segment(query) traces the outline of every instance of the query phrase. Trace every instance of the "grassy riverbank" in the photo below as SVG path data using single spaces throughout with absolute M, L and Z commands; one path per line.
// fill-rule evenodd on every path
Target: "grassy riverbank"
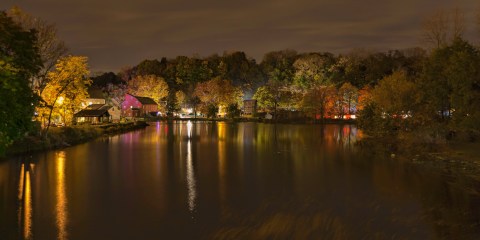
M 480 181 L 480 141 L 467 138 L 461 138 L 459 137 L 448 140 L 444 139 L 435 141 L 431 139 L 427 140 L 421 137 L 417 134 L 405 134 L 400 137 L 399 136 L 365 137 L 358 143 L 360 147 L 395 160 L 409 162 L 416 165 L 421 165 L 430 168 L 434 168 L 441 172 L 445 172 L 449 174 L 459 174 L 471 177 Z
M 144 128 L 148 125 L 144 122 L 128 122 L 126 123 L 95 125 L 72 126 L 66 127 L 56 127 L 50 128 L 47 139 L 43 139 L 40 135 L 30 135 L 16 141 L 12 145 L 7 148 L 6 154 L 7 156 L 23 154 L 61 148 L 71 146 L 77 144 L 86 142 L 102 136 L 116 134 Z

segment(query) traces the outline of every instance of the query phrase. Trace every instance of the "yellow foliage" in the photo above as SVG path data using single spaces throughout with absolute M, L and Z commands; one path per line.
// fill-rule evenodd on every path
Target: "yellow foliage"
M 47 77 L 49 81 L 42 93 L 41 96 L 44 102 L 44 107 L 37 109 L 41 117 L 50 118 L 50 117 L 59 118 L 65 123 L 71 123 L 73 116 L 73 114 L 82 108 L 81 103 L 88 97 L 87 86 L 91 84 L 91 80 L 88 78 L 89 72 L 87 64 L 87 57 L 79 56 L 69 56 L 59 59 L 57 62 L 54 70 L 48 72 Z

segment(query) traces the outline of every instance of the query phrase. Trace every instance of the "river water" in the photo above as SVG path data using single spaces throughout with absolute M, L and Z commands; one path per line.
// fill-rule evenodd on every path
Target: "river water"
M 480 182 L 446 170 L 441 170 L 399 159 L 356 144 L 362 134 L 352 125 L 312 125 L 178 121 L 173 123 L 157 122 L 142 130 L 104 138 L 64 149 L 9 159 L 0 162 L 0 239 L 240 239 L 480 239 Z

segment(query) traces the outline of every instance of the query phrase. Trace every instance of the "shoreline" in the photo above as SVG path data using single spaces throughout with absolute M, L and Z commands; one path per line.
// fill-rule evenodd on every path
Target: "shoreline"
M 405 162 L 411 164 L 443 171 L 447 174 L 459 174 L 480 181 L 480 141 L 476 141 L 472 142 L 459 139 L 453 140 L 449 140 L 443 143 L 429 144 L 420 144 L 408 140 L 366 136 L 366 137 L 357 143 L 360 148 L 370 149 L 378 154 L 384 155 L 386 159 L 390 158 L 391 160 Z
M 0 159 L 34 153 L 64 148 L 91 141 L 103 136 L 110 136 L 137 130 L 142 129 L 148 126 L 147 122 L 141 121 L 136 122 L 118 123 L 103 125 L 93 125 L 58 127 L 50 128 L 47 139 L 43 139 L 39 136 L 27 136 L 21 139 L 17 140 L 11 145 L 7 149 L 6 153 Z

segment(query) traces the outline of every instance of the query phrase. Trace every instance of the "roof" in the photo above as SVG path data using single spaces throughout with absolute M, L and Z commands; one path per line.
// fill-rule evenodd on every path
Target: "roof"
M 74 117 L 97 117 L 106 116 L 110 116 L 109 112 L 108 114 L 108 109 L 104 109 L 94 110 L 85 109 L 78 112 L 79 113 L 74 114 Z
M 97 110 L 103 107 L 105 104 L 92 104 L 88 106 L 84 109 L 89 110 Z
M 146 97 L 135 96 L 130 94 L 132 96 L 138 100 L 141 104 L 146 105 L 152 104 L 153 105 L 157 105 L 157 104 L 152 98 Z

